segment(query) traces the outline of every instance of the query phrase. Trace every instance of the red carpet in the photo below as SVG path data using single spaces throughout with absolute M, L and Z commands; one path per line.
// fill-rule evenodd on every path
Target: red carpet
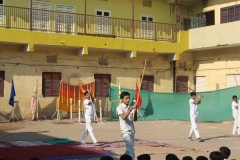
M 98 156 L 100 157 L 106 155 L 114 155 L 114 154 L 107 151 L 101 149 L 97 150 L 90 148 L 82 147 L 78 145 L 68 144 L 59 144 L 55 145 L 48 145 L 40 146 L 20 147 L 8 147 L 0 148 L 0 160 L 2 159 L 21 160 L 28 160 L 33 157 L 36 157 L 40 159 L 51 159 L 58 160 L 66 158 L 79 158 L 94 157 Z

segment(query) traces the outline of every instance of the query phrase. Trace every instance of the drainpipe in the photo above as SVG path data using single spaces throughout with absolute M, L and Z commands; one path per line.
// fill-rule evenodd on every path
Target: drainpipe
M 135 28 L 134 23 L 134 0 L 132 0 L 132 39 L 134 39 Z
M 170 61 L 171 74 L 172 82 L 172 92 L 175 93 L 176 91 L 176 77 L 175 79 L 176 75 L 176 61 Z
M 86 2 L 87 4 L 86 0 L 84 0 L 84 34 L 86 34 Z
M 32 0 L 30 0 L 30 30 L 32 30 Z

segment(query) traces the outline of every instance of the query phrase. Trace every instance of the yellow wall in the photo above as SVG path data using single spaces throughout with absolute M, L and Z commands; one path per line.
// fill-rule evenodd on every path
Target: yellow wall
M 87 49 L 89 48 L 93 48 L 112 49 L 120 51 L 127 51 L 142 52 L 160 54 L 171 54 L 175 53 L 176 55 L 175 60 L 178 60 L 179 54 L 189 49 L 188 43 L 189 35 L 187 31 L 183 31 L 179 32 L 178 37 L 178 43 L 165 42 L 161 42 L 146 40 L 123 39 L 119 38 L 108 38 L 102 37 L 86 36 L 76 35 L 60 34 L 39 32 L 35 32 L 24 30 L 25 31 L 20 30 L 8 29 L 0 29 L 0 35 L 1 33 L 0 41 L 7 42 L 19 43 L 24 44 L 41 45 L 45 45 L 63 47 L 73 47 L 77 48 L 84 47 Z M 67 43 L 61 43 L 65 41 Z
M 130 0 L 110 0 L 106 1 L 102 0 L 90 0 L 92 1 L 87 0 L 87 14 L 92 15 L 96 15 L 95 9 L 101 9 L 110 10 L 111 13 L 111 17 L 121 18 L 132 19 L 132 1 Z M 140 20 L 140 16 L 141 14 L 152 15 L 154 16 L 154 21 L 156 22 L 171 23 L 170 10 L 170 4 L 166 3 L 165 4 L 163 0 L 161 1 L 152 1 L 152 7 L 143 7 L 143 5 L 142 0 L 135 0 L 135 20 Z M 55 4 L 65 4 L 74 5 L 76 8 L 76 13 L 84 14 L 84 0 L 68 0 L 66 4 L 66 0 L 49 0 L 51 4 L 51 10 L 55 10 Z M 29 0 L 5 0 L 5 5 L 23 7 L 29 7 Z
M 188 52 L 183 53 L 180 55 L 180 59 L 177 63 L 177 71 L 176 76 L 182 76 L 180 75 L 189 76 L 189 84 L 188 82 L 189 87 L 193 89 L 195 88 L 194 83 L 194 77 L 197 76 L 205 76 L 206 78 L 206 91 L 210 91 L 215 90 L 217 89 L 216 86 L 220 87 L 218 89 L 222 89 L 227 88 L 227 76 L 228 74 L 232 74 L 239 75 L 240 73 L 240 47 L 228 47 L 230 48 L 214 49 L 202 51 Z M 180 69 L 178 64 L 182 62 L 186 62 L 186 69 Z
M 0 97 L 0 106 L 1 114 L 7 115 L 11 111 L 11 107 L 8 104 L 12 78 L 14 82 L 16 94 L 15 101 L 19 101 L 16 113 L 18 117 L 26 119 L 31 119 L 30 103 L 36 80 L 38 80 L 38 94 L 42 96 L 42 72 L 61 72 L 62 81 L 72 85 L 86 84 L 94 81 L 94 74 L 111 74 L 111 85 L 116 87 L 120 81 L 122 88 L 128 88 L 135 89 L 135 83 L 140 81 L 140 76 L 142 73 L 143 65 L 143 61 L 147 58 L 152 61 L 152 67 L 147 67 L 144 75 L 149 75 L 154 76 L 154 91 L 159 92 L 170 92 L 170 67 L 169 62 L 164 55 L 141 53 L 137 59 L 128 59 L 124 58 L 121 52 L 101 50 L 90 51 L 88 56 L 76 56 L 76 49 L 72 48 L 64 48 L 45 46 L 35 46 L 35 52 L 24 53 L 22 50 L 22 45 L 16 44 L 0 44 L 0 71 L 5 71 L 4 93 L 4 97 Z M 40 118 L 44 118 L 45 115 L 49 119 L 56 109 L 56 97 L 45 97 L 43 98 L 39 98 L 39 110 Z M 111 104 L 107 98 L 97 97 L 97 99 L 101 98 L 104 112 L 104 116 L 108 116 Z M 104 66 L 98 65 L 98 59 L 101 57 L 108 58 L 109 66 Z M 48 55 L 57 55 L 57 63 L 47 63 L 46 59 Z

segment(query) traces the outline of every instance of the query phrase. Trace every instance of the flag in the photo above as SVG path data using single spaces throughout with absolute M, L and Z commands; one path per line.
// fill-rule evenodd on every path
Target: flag
M 121 105 L 121 99 L 120 97 L 121 93 L 121 89 L 120 84 L 119 82 L 118 89 L 118 95 L 119 105 Z
M 9 106 L 10 104 L 13 108 L 14 106 L 14 98 L 16 95 L 14 87 L 14 83 L 12 79 L 11 93 L 10 91 L 10 93 Z
M 36 83 L 33 94 L 32 95 L 31 103 L 30 104 L 32 112 L 34 115 L 35 109 L 36 100 L 37 92 L 37 85 Z
M 83 88 L 82 84 L 79 85 L 81 92 L 85 93 L 87 91 Z
M 135 98 L 138 104 L 137 106 L 139 111 L 140 107 L 141 109 L 142 102 L 142 98 L 140 94 L 140 91 L 136 82 L 136 89 Z

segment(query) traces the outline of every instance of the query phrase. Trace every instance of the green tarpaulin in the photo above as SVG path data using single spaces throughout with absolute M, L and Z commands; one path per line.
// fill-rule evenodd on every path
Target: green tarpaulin
M 141 94 L 143 101 L 140 111 L 144 119 L 141 118 L 138 113 L 138 120 L 185 120 L 189 120 L 189 105 L 190 93 L 167 93 L 151 92 L 141 91 Z M 198 120 L 207 122 L 219 122 L 231 120 L 233 119 L 232 114 L 231 104 L 233 95 L 240 97 L 240 88 L 238 87 L 229 88 L 220 90 L 205 92 L 201 92 L 204 96 L 201 103 L 198 108 L 199 113 Z M 111 108 L 109 120 L 111 121 L 118 120 L 118 117 L 116 113 L 116 108 L 119 102 L 111 102 Z M 110 89 L 110 97 L 109 95 L 110 100 L 119 100 L 118 93 L 118 88 L 112 86 Z M 121 88 L 121 92 L 126 91 L 130 93 L 131 95 L 130 105 L 133 105 L 133 100 L 135 96 L 135 90 Z

